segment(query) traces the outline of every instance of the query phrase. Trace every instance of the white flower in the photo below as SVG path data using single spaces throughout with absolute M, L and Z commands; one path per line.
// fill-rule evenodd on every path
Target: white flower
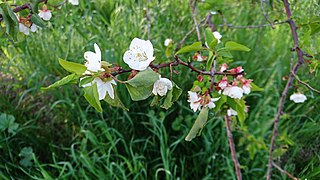
M 30 33 L 30 29 L 28 27 L 21 23 L 19 23 L 19 31 L 25 34 L 25 35 L 29 35 Z
M 196 92 L 188 91 L 189 97 L 188 102 L 190 102 L 190 106 L 193 111 L 196 112 L 196 111 L 201 109 L 201 105 L 200 101 L 201 99 Z
M 173 87 L 172 83 L 169 79 L 165 78 L 161 78 L 155 82 L 153 88 L 152 93 L 155 95 L 163 96 L 167 94 L 167 91 L 172 89 Z
M 51 19 L 52 15 L 50 10 L 47 10 L 47 6 L 45 4 L 42 8 L 42 10 L 40 10 L 39 14 L 38 14 L 40 18 L 42 18 L 44 20 L 49 21 Z
M 79 1 L 77 0 L 69 0 L 67 1 L 73 5 L 79 5 Z
M 307 97 L 303 94 L 299 93 L 295 93 L 290 96 L 290 100 L 294 101 L 296 103 L 303 103 L 306 99 L 307 101 Z
M 95 53 L 90 51 L 88 51 L 84 53 L 84 57 L 86 60 L 85 66 L 87 67 L 87 70 L 94 72 L 98 72 L 99 70 L 103 71 L 105 70 L 101 68 L 101 51 L 99 47 L 95 42 L 94 45 Z
M 172 39 L 166 39 L 164 42 L 165 47 L 166 46 L 168 46 L 174 41 Z
M 36 32 L 38 28 L 38 26 L 34 23 L 33 23 L 30 28 L 30 29 L 32 32 Z
M 218 40 L 218 43 L 222 42 L 219 40 L 223 37 L 222 36 L 218 31 L 214 31 L 216 32 L 213 32 L 214 37 Z
M 237 115 L 237 111 L 233 110 L 235 109 L 229 108 L 227 111 L 227 115 L 230 116 L 236 116 Z
M 105 98 L 106 94 L 107 92 L 109 96 L 113 99 L 114 99 L 114 90 L 112 84 L 116 85 L 116 83 L 113 79 L 109 81 L 104 81 L 102 80 L 98 77 L 96 77 L 92 82 L 82 85 L 84 87 L 90 86 L 94 84 L 95 83 L 97 83 L 97 88 L 99 96 L 99 100 L 101 100 Z
M 153 46 L 149 40 L 147 40 L 147 41 L 136 38 L 134 38 L 131 43 L 128 51 L 126 51 L 123 57 L 124 62 L 129 65 L 129 67 L 135 70 L 146 70 L 149 65 L 155 58 L 154 56 L 153 58 L 153 50 L 154 52 Z
M 234 98 L 241 99 L 243 95 L 243 89 L 237 86 L 228 86 L 230 87 L 226 87 L 223 92 L 223 94 L 228 96 L 232 98 Z
M 221 98 L 219 97 L 217 98 L 211 98 L 209 103 L 204 106 L 208 107 L 210 109 L 214 108 L 216 105 L 213 103 L 219 100 Z
M 251 91 L 251 87 L 247 85 L 243 85 L 242 87 L 244 94 L 249 94 Z

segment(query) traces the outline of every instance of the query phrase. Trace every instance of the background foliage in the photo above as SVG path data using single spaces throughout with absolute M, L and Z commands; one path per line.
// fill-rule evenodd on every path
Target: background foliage
M 184 93 L 173 107 L 167 111 L 162 109 L 149 107 L 151 98 L 141 102 L 132 102 L 124 86 L 118 85 L 118 94 L 130 111 L 114 108 L 103 102 L 104 113 L 98 113 L 86 103 L 78 87 L 74 85 L 48 91 L 41 91 L 40 87 L 46 86 L 68 74 L 58 65 L 58 58 L 80 63 L 84 61 L 83 52 L 91 50 L 95 42 L 101 47 L 103 59 L 126 67 L 121 58 L 134 37 L 147 38 L 147 29 L 146 8 L 148 8 L 151 19 L 151 37 L 158 63 L 168 61 L 165 55 L 164 39 L 171 38 L 177 43 L 193 26 L 188 1 L 178 0 L 153 0 L 148 3 L 141 0 L 132 1 L 128 0 L 95 0 L 91 1 L 81 1 L 79 6 L 65 5 L 53 12 L 53 17 L 44 29 L 27 37 L 20 33 L 14 43 L 2 34 L 0 49 L 0 136 L 0 179 L 24 178 L 47 179 L 55 178 L 64 179 L 148 179 L 152 178 L 183 179 L 195 178 L 200 179 L 235 179 L 223 118 L 211 116 L 201 136 L 190 142 L 183 141 L 196 117 L 186 101 L 186 92 L 190 89 L 196 74 L 183 67 L 175 68 L 181 73 L 173 77 L 174 82 L 178 82 Z M 219 26 L 224 23 L 220 15 L 213 15 L 213 21 L 224 39 L 232 39 L 251 48 L 249 53 L 234 53 L 235 59 L 234 66 L 242 65 L 247 73 L 247 77 L 253 79 L 257 85 L 264 87 L 265 91 L 260 93 L 251 93 L 246 99 L 250 112 L 243 129 L 233 122 L 233 128 L 238 156 L 242 169 L 244 179 L 259 179 L 265 176 L 268 157 L 268 144 L 270 140 L 272 123 L 285 81 L 285 77 L 289 72 L 289 63 L 293 55 L 289 50 L 293 45 L 289 27 L 287 24 L 276 25 L 274 29 L 270 27 L 251 29 L 237 29 Z M 287 101 L 281 120 L 279 137 L 277 141 L 276 162 L 294 175 L 301 178 L 320 179 L 320 129 L 319 96 L 295 82 L 290 94 L 298 87 L 309 99 L 303 104 L 297 104 Z M 312 86 L 317 88 L 319 76 L 317 68 L 320 44 L 319 33 L 319 3 L 315 0 L 291 1 L 294 18 L 299 27 L 298 31 L 302 48 L 308 53 L 314 55 L 314 59 L 310 59 L 312 74 L 309 66 L 303 65 L 298 75 Z M 220 11 L 227 22 L 233 25 L 267 24 L 261 10 L 260 0 L 242 1 L 215 1 L 213 11 Z M 264 8 L 272 21 L 286 21 L 282 1 L 266 1 Z M 285 175 L 274 170 L 273 179 L 286 179 Z M 201 18 L 208 12 L 204 4 L 199 4 Z M 196 33 L 186 41 L 186 45 L 196 39 Z M 56 4 L 61 1 L 53 0 L 48 4 Z

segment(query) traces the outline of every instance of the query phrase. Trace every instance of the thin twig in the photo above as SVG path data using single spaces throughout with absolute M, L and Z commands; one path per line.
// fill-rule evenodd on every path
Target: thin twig
M 189 1 L 191 9 L 191 13 L 194 23 L 198 38 L 198 41 L 201 42 L 201 37 L 198 25 L 195 14 L 196 2 L 196 0 L 195 1 L 191 0 Z
M 320 91 L 310 86 L 309 84 L 305 82 L 300 80 L 296 74 L 292 72 L 293 75 L 298 82 L 304 85 L 311 90 L 319 94 L 320 94 Z
M 271 180 L 272 166 L 272 154 L 275 144 L 275 140 L 278 135 L 278 132 L 279 120 L 282 113 L 285 101 L 288 91 L 290 88 L 294 78 L 294 74 L 296 74 L 299 69 L 299 68 L 304 62 L 303 53 L 301 49 L 299 48 L 298 37 L 295 23 L 291 18 L 291 13 L 290 6 L 288 0 L 283 0 L 288 20 L 287 21 L 290 26 L 291 32 L 293 38 L 294 44 L 294 49 L 296 52 L 298 56 L 298 60 L 294 66 L 293 70 L 291 71 L 285 87 L 282 93 L 282 95 L 280 99 L 278 107 L 278 111 L 274 119 L 274 124 L 272 136 L 270 146 L 269 152 L 268 169 L 266 177 L 267 180 Z
M 273 22 L 270 21 L 267 14 L 266 13 L 264 7 L 264 3 L 263 5 L 264 1 L 265 0 L 260 0 L 260 4 L 262 13 L 266 21 L 269 22 L 270 25 L 273 30 L 274 28 Z
M 194 26 L 182 39 L 177 45 L 174 51 L 175 52 L 177 52 L 181 47 L 183 43 L 184 45 L 184 43 L 189 36 L 194 32 L 196 28 Z M 204 21 L 205 23 L 206 18 L 205 18 L 201 20 L 198 25 L 199 27 Z
M 259 28 L 263 28 L 271 26 L 270 24 L 253 25 L 241 26 L 229 24 L 221 24 L 217 26 L 222 27 L 227 27 L 233 29 L 252 29 Z M 275 25 L 278 25 L 287 23 L 286 21 L 283 21 L 279 22 L 275 22 L 274 21 L 273 26 Z
M 294 180 L 299 180 L 299 178 L 297 178 L 292 175 L 288 172 L 284 170 L 272 161 L 272 165 L 281 172 L 285 174 L 290 178 Z
M 240 169 L 240 165 L 236 155 L 235 145 L 233 139 L 233 137 L 230 125 L 230 121 L 229 116 L 226 115 L 225 118 L 226 127 L 228 139 L 231 152 L 232 157 L 234 164 L 235 169 L 236 171 L 236 175 L 238 180 L 242 180 L 241 170 Z

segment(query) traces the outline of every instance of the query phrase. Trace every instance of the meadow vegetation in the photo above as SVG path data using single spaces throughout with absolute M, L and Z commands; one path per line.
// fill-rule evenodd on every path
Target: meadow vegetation
M 197 116 L 190 108 L 187 99 L 187 94 L 197 74 L 184 67 L 176 67 L 178 75 L 173 74 L 173 81 L 178 82 L 183 92 L 179 100 L 168 110 L 149 106 L 152 98 L 137 102 L 131 100 L 125 86 L 117 85 L 117 92 L 129 111 L 113 107 L 102 101 L 103 112 L 99 113 L 87 103 L 77 85 L 66 86 L 46 91 L 40 90 L 68 74 L 59 66 L 58 58 L 80 63 L 84 63 L 83 52 L 93 49 L 93 43 L 98 43 L 102 51 L 102 59 L 127 67 L 121 58 L 134 37 L 148 39 L 148 21 L 146 15 L 147 9 L 151 19 L 150 38 L 155 48 L 156 63 L 169 62 L 164 53 L 166 49 L 163 43 L 168 37 L 177 43 L 194 27 L 188 1 L 180 0 L 152 0 L 148 1 L 136 0 L 94 0 L 80 2 L 79 6 L 65 5 L 53 11 L 53 16 L 47 27 L 27 36 L 19 33 L 16 42 L 1 36 L 0 54 L 0 179 L 236 179 L 225 128 L 223 116 L 211 116 L 201 135 L 190 142 L 184 140 Z M 263 15 L 260 0 L 242 1 L 217 1 L 212 11 L 223 13 L 224 22 L 220 14 L 213 15 L 212 21 L 224 39 L 230 39 L 250 47 L 251 52 L 235 52 L 233 66 L 243 66 L 248 76 L 265 91 L 250 93 L 246 99 L 250 111 L 242 128 L 236 121 L 232 121 L 232 128 L 242 173 L 244 179 L 263 179 L 266 174 L 270 141 L 272 133 L 273 120 L 277 110 L 280 97 L 290 70 L 290 60 L 297 57 L 289 50 L 294 46 L 289 27 L 286 23 L 256 28 L 233 28 L 239 26 L 268 24 Z M 279 136 L 276 141 L 275 162 L 296 177 L 303 179 L 320 179 L 320 96 L 295 81 L 288 94 L 296 92 L 297 88 L 309 98 L 304 104 L 296 104 L 287 99 L 283 114 L 280 121 Z M 291 1 L 292 11 L 295 20 L 299 27 L 298 31 L 301 47 L 315 58 L 309 58 L 311 65 L 303 64 L 298 73 L 300 79 L 307 82 L 313 87 L 319 87 L 319 74 L 317 64 L 320 58 L 319 51 L 320 44 L 319 31 L 309 24 L 319 17 L 320 7 L 317 0 Z M 272 21 L 283 22 L 286 18 L 281 1 L 267 1 L 264 7 Z M 272 179 L 289 179 L 286 175 L 274 169 Z M 195 41 L 197 37 L 195 32 L 186 40 L 185 46 Z M 199 16 L 204 17 L 208 11 L 199 3 Z M 58 4 L 60 0 L 49 1 L 48 9 L 53 8 L 50 4 Z M 160 69 L 164 73 L 169 74 L 169 69 Z M 232 26 L 223 26 L 226 22 Z

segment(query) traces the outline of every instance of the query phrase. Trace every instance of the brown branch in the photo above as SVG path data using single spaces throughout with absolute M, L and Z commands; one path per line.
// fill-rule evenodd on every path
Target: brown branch
M 298 82 L 304 85 L 311 90 L 319 94 L 320 94 L 320 91 L 310 86 L 309 84 L 305 82 L 300 80 L 296 74 L 292 72 L 293 75 Z
M 211 76 L 212 73 L 210 71 L 206 71 L 198 69 L 191 64 L 193 63 L 189 62 L 187 63 L 183 61 L 177 56 L 175 56 L 175 60 L 174 62 L 159 64 L 158 65 L 150 64 L 149 67 L 155 69 L 160 69 L 162 68 L 176 66 L 181 65 L 187 67 L 193 71 L 198 73 L 201 74 Z M 220 75 L 235 76 L 244 74 L 244 71 L 243 71 L 239 73 L 223 72 L 215 72 L 214 75 Z M 113 73 L 112 72 L 112 76 L 114 76 L 125 73 L 128 73 L 132 71 L 131 69 L 128 70 L 120 68 L 121 69 L 119 69 Z
M 281 172 L 285 174 L 290 178 L 294 180 L 299 180 L 299 178 L 297 178 L 292 175 L 288 172 L 284 170 L 272 161 L 272 165 Z
M 300 66 L 304 63 L 303 54 L 303 53 L 299 47 L 298 37 L 296 29 L 296 26 L 294 22 L 291 18 L 291 12 L 288 0 L 283 0 L 288 20 L 287 21 L 290 26 L 291 32 L 293 38 L 294 44 L 294 49 L 296 52 L 298 56 L 298 60 L 294 66 L 293 70 L 291 71 L 285 87 L 282 93 L 282 95 L 280 99 L 278 107 L 278 111 L 274 119 L 274 124 L 272 136 L 270 146 L 269 152 L 268 169 L 266 177 L 267 180 L 271 180 L 272 166 L 272 154 L 275 144 L 275 140 L 278 135 L 278 132 L 279 120 L 282 113 L 285 101 L 289 88 L 290 88 L 294 78 L 294 74 L 296 74 L 299 69 Z
M 234 164 L 235 169 L 236 171 L 236 175 L 238 180 L 242 180 L 241 170 L 240 169 L 240 165 L 237 158 L 236 154 L 235 145 L 233 139 L 233 137 L 230 125 L 230 121 L 229 116 L 225 115 L 225 119 L 226 127 L 227 134 L 230 148 L 232 157 Z

